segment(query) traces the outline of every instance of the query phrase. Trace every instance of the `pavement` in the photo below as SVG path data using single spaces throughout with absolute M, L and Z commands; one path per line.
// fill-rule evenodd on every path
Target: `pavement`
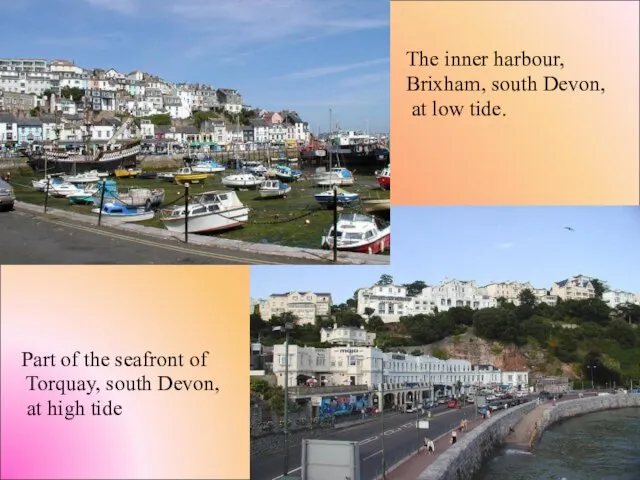
M 184 243 L 184 237 L 162 229 L 127 223 L 115 223 L 103 218 L 102 226 L 97 226 L 97 217 L 50 208 L 45 215 L 42 207 L 17 201 L 14 212 L 0 212 L 0 264 L 216 264 L 277 265 L 281 264 L 322 265 L 332 264 L 332 253 L 325 250 L 305 249 L 252 243 L 193 234 L 189 235 L 189 244 Z M 339 252 L 338 264 L 389 264 L 389 256 Z
M 475 413 L 472 405 L 461 409 L 448 410 L 444 407 L 437 407 L 429 420 L 429 430 L 417 430 L 416 419 L 427 420 L 427 415 L 418 416 L 411 413 L 403 414 L 393 413 L 384 415 L 384 462 L 387 470 L 408 456 L 422 446 L 425 433 L 435 439 L 438 435 L 446 434 L 459 425 L 463 418 L 472 419 Z M 382 456 L 381 423 L 379 413 L 375 421 L 350 428 L 332 431 L 315 438 L 321 439 L 359 442 L 360 456 L 361 480 L 375 480 L 381 475 L 383 460 Z M 274 454 L 256 456 L 251 458 L 251 480 L 275 480 L 281 478 L 283 473 L 283 453 L 279 452 Z M 300 477 L 301 453 L 301 445 L 291 445 L 289 450 L 290 466 L 289 476 Z

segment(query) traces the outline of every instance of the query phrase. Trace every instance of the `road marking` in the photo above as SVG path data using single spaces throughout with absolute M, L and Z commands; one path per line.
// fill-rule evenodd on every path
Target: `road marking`
M 384 432 L 383 431 L 383 435 L 388 436 L 386 435 L 391 435 L 398 432 L 402 430 L 401 428 L 397 428 L 395 429 L 388 430 Z
M 364 445 L 372 442 L 380 438 L 378 436 L 374 436 L 366 439 L 359 442 L 359 445 Z
M 196 250 L 192 250 L 187 248 L 164 244 L 148 240 L 140 239 L 125 235 L 105 231 L 95 228 L 82 226 L 74 224 L 46 218 L 41 218 L 41 220 L 54 224 L 105 236 L 112 238 L 119 239 L 148 246 L 199 256 L 218 259 L 244 262 L 251 264 L 282 265 L 284 263 L 260 260 L 256 260 L 240 257 Z
M 302 467 L 301 466 L 289 471 L 289 474 L 292 473 L 296 472 L 302 469 Z M 284 477 L 284 475 L 280 475 L 278 476 L 273 478 L 272 480 L 277 480 Z
M 363 462 L 368 460 L 382 453 L 382 450 L 378 450 L 380 451 L 375 452 L 372 454 L 366 457 L 361 460 Z

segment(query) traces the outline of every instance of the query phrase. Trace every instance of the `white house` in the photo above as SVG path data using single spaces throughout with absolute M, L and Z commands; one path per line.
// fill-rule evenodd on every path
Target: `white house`
M 506 386 L 520 390 L 526 390 L 529 384 L 529 373 L 526 371 L 501 371 L 501 385 Z
M 104 72 L 104 76 L 109 79 L 123 79 L 127 77 L 122 73 L 112 68 Z
M 127 75 L 127 78 L 134 81 L 138 82 L 142 82 L 144 80 L 144 76 L 145 76 L 143 72 L 139 70 L 135 70 Z
M 73 63 L 66 60 L 53 60 L 50 64 L 49 68 L 51 72 L 64 73 L 69 73 L 73 74 L 80 75 L 84 73 L 84 69 L 78 66 Z
M 17 125 L 17 121 L 15 116 L 11 114 L 0 112 L 0 145 L 2 145 L 6 142 L 16 141 L 18 134 Z
M 360 315 L 366 315 L 366 310 L 370 308 L 374 311 L 372 315 L 380 316 L 382 320 L 386 323 L 399 321 L 400 317 L 409 314 L 409 308 L 411 297 L 408 296 L 406 287 L 395 285 L 375 285 L 369 288 L 363 288 L 358 290 L 357 299 L 357 313 Z
M 155 134 L 155 127 L 153 123 L 149 120 L 145 119 L 140 120 L 141 135 L 143 139 L 150 139 L 154 138 Z
M 439 311 L 445 311 L 455 307 L 469 307 L 473 309 L 479 309 L 492 307 L 496 305 L 496 299 L 480 293 L 474 281 L 463 281 L 455 280 L 446 280 L 435 286 L 429 286 L 423 289 L 421 293 L 412 300 L 412 314 L 425 313 L 433 313 L 436 309 Z
M 595 290 L 591 281 L 591 278 L 583 275 L 577 275 L 577 276 L 554 283 L 551 290 L 551 294 L 555 295 L 564 300 L 582 300 L 595 297 Z
M 288 292 L 281 294 L 271 294 L 268 299 L 264 300 L 260 303 L 259 312 L 262 319 L 266 321 L 273 316 L 277 316 L 283 313 L 288 312 L 298 317 L 298 325 L 313 323 L 318 316 L 329 316 L 332 301 L 330 293 L 296 292 Z
M 368 332 L 363 327 L 359 328 L 354 327 L 340 326 L 340 327 L 335 323 L 332 328 L 323 328 L 320 330 L 321 342 L 343 345 L 368 346 L 373 346 L 375 342 L 376 334 Z
M 259 145 L 266 145 L 269 141 L 269 130 L 268 126 L 264 120 L 260 118 L 252 119 L 251 118 L 250 123 L 253 128 L 253 134 L 254 142 Z
M 622 304 L 640 304 L 640 299 L 634 293 L 621 291 L 622 290 L 611 290 L 603 293 L 602 299 L 610 306 L 608 307 L 614 308 Z

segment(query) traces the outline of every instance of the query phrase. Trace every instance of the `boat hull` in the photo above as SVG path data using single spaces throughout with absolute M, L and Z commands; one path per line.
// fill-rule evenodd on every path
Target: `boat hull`
M 74 160 L 73 157 L 61 158 L 48 158 L 46 161 L 43 155 L 31 156 L 27 162 L 34 172 L 45 172 L 45 162 L 47 173 L 58 173 L 73 174 L 84 173 L 96 170 L 111 174 L 117 169 L 123 167 L 128 167 L 136 165 L 139 148 L 129 148 L 129 153 L 122 155 L 112 155 L 118 151 L 106 153 L 111 157 L 104 159 L 89 160 L 79 159 Z
M 264 182 L 258 181 L 242 181 L 234 180 L 226 181 L 223 178 L 222 183 L 225 187 L 238 188 L 257 188 Z
M 174 176 L 175 183 L 181 184 L 189 182 L 190 183 L 199 183 L 204 181 L 208 178 L 208 174 L 202 173 L 200 174 L 178 175 Z
M 346 251 L 362 253 L 375 254 L 382 253 L 390 248 L 390 231 L 387 230 L 385 233 L 377 237 L 373 240 L 369 240 L 366 242 L 342 245 L 338 241 L 338 251 Z M 325 237 L 325 244 L 328 248 L 332 248 L 333 239 Z
M 342 206 L 351 205 L 356 203 L 360 200 L 359 196 L 345 196 L 337 195 L 337 201 L 338 205 Z M 327 206 L 332 206 L 334 202 L 334 196 L 320 196 L 316 195 L 314 197 L 317 202 L 322 205 Z
M 271 198 L 282 197 L 286 195 L 291 191 L 291 187 L 289 187 L 285 189 L 272 189 L 266 190 L 260 189 L 259 192 L 259 196 L 262 198 Z
M 379 185 L 382 189 L 389 190 L 390 188 L 390 177 L 386 176 L 381 176 L 377 178 L 377 180 Z
M 147 212 L 132 214 L 110 214 L 103 212 L 101 217 L 110 221 L 126 223 L 129 222 L 135 222 L 142 221 L 151 220 L 155 217 L 155 212 L 151 211 Z M 92 213 L 99 214 L 100 210 L 99 208 L 92 209 Z
M 216 173 L 225 171 L 227 169 L 224 167 L 218 167 L 194 166 L 190 168 L 192 168 L 193 172 L 198 173 Z
M 386 211 L 390 210 L 390 199 L 382 199 L 378 200 L 366 200 L 362 202 L 362 207 L 365 212 L 370 213 L 377 212 Z
M 226 210 L 219 213 L 210 213 L 202 215 L 189 216 L 188 221 L 188 233 L 209 233 L 227 230 L 245 225 L 248 221 L 249 212 L 249 208 L 244 206 L 230 210 Z M 161 219 L 167 229 L 170 231 L 178 233 L 184 233 L 185 229 L 185 217 L 168 217 Z

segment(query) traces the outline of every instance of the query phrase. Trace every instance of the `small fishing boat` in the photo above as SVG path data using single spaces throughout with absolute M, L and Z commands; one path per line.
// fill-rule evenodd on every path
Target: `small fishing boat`
M 314 185 L 323 186 L 344 186 L 353 185 L 355 180 L 351 171 L 343 167 L 335 167 L 327 170 L 325 167 L 319 167 L 315 172 L 312 178 Z
M 168 230 L 181 233 L 185 232 L 185 222 L 188 222 L 188 233 L 201 233 L 221 231 L 241 226 L 248 222 L 249 208 L 241 202 L 235 191 L 212 191 L 195 195 L 188 203 L 188 220 L 187 219 L 185 205 L 177 205 L 170 209 L 162 210 L 160 219 Z
M 258 176 L 265 176 L 269 170 L 265 166 L 261 164 L 256 164 L 258 165 L 253 165 L 246 168 L 246 172 L 252 173 Z
M 78 193 L 83 190 L 74 184 L 67 182 L 54 182 L 52 181 L 48 188 L 48 192 L 49 196 L 61 198 L 67 197 L 70 195 Z
M 154 219 L 155 212 L 147 210 L 143 207 L 129 207 L 117 202 L 110 201 L 110 202 L 104 204 L 102 210 L 102 216 L 121 222 L 134 222 Z M 100 208 L 91 209 L 93 214 L 100 214 Z
M 114 170 L 114 175 L 118 178 L 133 178 L 139 175 L 142 171 L 139 169 L 130 168 L 128 169 L 118 169 Z
M 32 180 L 31 183 L 34 189 L 44 192 L 48 182 L 49 185 L 56 184 L 60 184 L 64 183 L 59 175 L 50 175 L 45 178 L 37 180 Z
M 97 182 L 96 191 L 93 196 L 93 204 L 99 206 L 101 202 L 105 203 L 114 202 L 120 203 L 128 207 L 136 208 L 143 207 L 147 210 L 153 210 L 158 208 L 164 200 L 165 194 L 165 189 L 152 189 L 135 187 L 131 187 L 122 191 L 117 188 L 116 182 L 112 180 Z M 102 188 L 105 188 L 104 197 L 102 197 Z
M 360 202 L 360 196 L 358 193 L 348 192 L 340 188 L 336 188 L 335 201 L 336 199 L 339 206 L 348 206 Z M 334 201 L 334 190 L 332 189 L 314 195 L 315 200 L 321 205 L 332 206 Z
M 337 226 L 337 250 L 349 251 L 373 254 L 381 253 L 390 247 L 390 224 L 372 216 L 356 213 L 339 215 Z M 328 234 L 322 237 L 322 247 L 332 249 L 334 244 L 334 229 L 332 226 Z
M 164 181 L 170 182 L 174 182 L 175 180 L 175 174 L 172 172 L 159 172 L 157 175 L 157 179 Z
M 285 183 L 280 180 L 267 180 L 259 187 L 258 191 L 261 198 L 268 198 L 285 197 L 291 190 L 291 186 Z
M 93 170 L 88 172 L 82 173 L 75 175 L 66 175 L 62 176 L 62 179 L 67 182 L 76 184 L 81 183 L 94 183 L 100 180 L 97 170 Z
M 250 173 L 241 173 L 227 176 L 222 179 L 222 184 L 227 187 L 238 188 L 255 188 L 260 186 L 265 180 L 264 178 Z
M 136 176 L 138 179 L 151 180 L 155 180 L 158 176 L 158 172 L 142 172 Z
M 191 165 L 191 169 L 196 173 L 214 173 L 221 172 L 226 170 L 225 166 L 213 160 L 205 160 L 203 159 Z
M 379 172 L 376 173 L 376 178 L 379 185 L 382 189 L 389 190 L 390 188 L 390 166 L 388 166 L 388 167 Z
M 207 173 L 197 173 L 193 171 L 190 167 L 184 167 L 177 171 L 174 175 L 174 179 L 175 183 L 180 184 L 188 182 L 191 183 L 198 183 L 203 182 L 207 179 L 208 175 Z
M 277 165 L 274 169 L 274 173 L 276 178 L 280 180 L 287 181 L 293 181 L 298 180 L 302 175 L 302 171 L 294 170 L 287 166 L 283 165 Z
M 84 205 L 89 205 L 94 203 L 94 196 L 98 193 L 99 189 L 97 184 L 89 184 L 84 186 L 81 190 L 75 193 L 68 195 L 67 198 L 71 204 Z

